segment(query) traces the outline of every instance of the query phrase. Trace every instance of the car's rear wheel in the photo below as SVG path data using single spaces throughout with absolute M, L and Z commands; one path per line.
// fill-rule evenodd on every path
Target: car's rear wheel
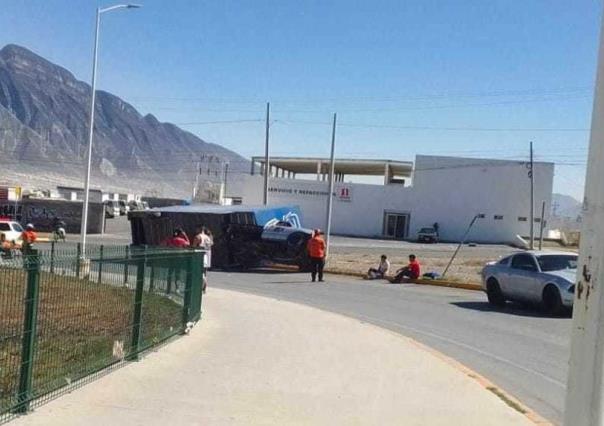
M 506 304 L 506 300 L 501 290 L 500 286 L 498 282 L 495 278 L 489 278 L 487 281 L 487 296 L 489 303 L 493 306 L 498 307 L 502 307 Z
M 546 286 L 543 292 L 542 299 L 543 307 L 547 313 L 554 315 L 558 315 L 562 313 L 563 309 L 563 305 L 560 293 L 557 287 L 551 284 Z

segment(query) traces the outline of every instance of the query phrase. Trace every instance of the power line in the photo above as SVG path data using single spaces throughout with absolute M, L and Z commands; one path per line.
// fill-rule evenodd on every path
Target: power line
M 410 126 L 371 124 L 345 123 L 338 123 L 339 126 L 362 128 L 380 128 L 406 130 L 421 130 L 444 131 L 462 131 L 493 132 L 503 132 L 507 131 L 512 132 L 558 132 L 585 132 L 591 130 L 588 128 L 507 128 L 483 127 L 448 127 L 426 126 Z M 275 122 L 283 124 L 299 124 L 330 125 L 332 123 L 315 121 L 291 120 L 275 120 Z
M 478 98 L 487 97 L 551 95 L 573 93 L 587 92 L 591 93 L 593 87 L 589 85 L 565 88 L 539 89 L 503 90 L 487 92 L 458 92 L 460 93 L 449 92 L 421 95 L 400 95 L 383 97 L 359 96 L 361 97 L 348 96 L 325 98 L 287 98 L 275 99 L 272 101 L 283 104 L 337 102 L 341 101 L 386 102 L 405 100 L 417 101 L 426 100 L 460 98 Z M 185 102 L 202 102 L 244 104 L 264 104 L 265 100 L 255 99 L 231 98 L 201 97 L 180 97 L 159 96 L 155 97 L 134 97 L 129 99 L 143 103 L 156 100 L 165 103 L 166 101 Z

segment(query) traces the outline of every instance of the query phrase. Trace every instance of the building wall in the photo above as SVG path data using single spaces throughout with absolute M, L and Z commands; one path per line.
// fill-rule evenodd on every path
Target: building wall
M 61 197 L 67 200 L 74 201 L 84 201 L 85 191 L 83 188 L 64 187 L 58 186 L 57 191 Z M 104 200 L 103 199 L 102 193 L 100 190 L 92 189 L 89 192 L 89 202 L 100 203 Z
M 475 214 L 483 213 L 487 217 L 478 220 L 469 237 L 473 241 L 502 242 L 511 242 L 516 235 L 529 236 L 530 221 L 520 222 L 518 217 L 530 217 L 530 181 L 526 163 L 508 161 L 425 156 L 416 156 L 413 189 L 418 193 L 418 202 L 413 211 L 410 231 L 415 234 L 419 228 L 439 222 L 441 238 L 445 240 L 459 240 Z M 554 170 L 554 164 L 537 162 L 535 166 L 535 217 L 540 218 L 542 200 L 546 202 L 545 217 L 549 219 Z M 535 232 L 538 236 L 539 223 L 535 223 Z M 495 215 L 503 216 L 503 220 L 495 220 Z
M 30 223 L 34 224 L 37 231 L 50 232 L 53 230 L 53 221 L 58 217 L 66 223 L 66 231 L 70 233 L 80 233 L 82 214 L 82 201 L 74 201 L 60 200 L 45 198 L 26 198 L 19 202 L 17 220 L 23 225 Z M 104 207 L 102 203 L 89 203 L 87 228 L 87 232 L 92 233 L 101 233 L 104 225 Z M 14 207 L 14 203 L 6 204 L 0 201 L 0 211 L 6 208 L 10 209 Z
M 334 191 L 332 232 L 336 234 L 375 237 L 383 236 L 385 212 L 410 214 L 407 237 L 412 240 L 420 228 L 438 222 L 441 240 L 456 241 L 461 239 L 473 217 L 477 214 L 485 214 L 485 218 L 477 221 L 469 236 L 470 240 L 478 242 L 513 242 L 516 235 L 529 235 L 530 181 L 525 163 L 519 162 L 427 156 L 417 156 L 412 187 L 405 187 L 397 184 L 383 185 L 373 185 L 354 183 L 335 183 Z M 328 183 L 306 180 L 271 178 L 269 189 L 269 203 L 274 204 L 295 204 L 301 206 L 303 226 L 311 228 L 325 228 Z M 535 218 L 540 216 L 541 202 L 546 201 L 546 220 L 549 216 L 554 166 L 550 163 L 535 163 Z M 232 182 L 227 191 L 227 197 L 241 197 L 244 204 L 262 204 L 263 176 L 249 176 Z M 539 223 L 535 223 L 535 235 L 538 235 Z M 527 222 L 518 221 L 518 217 L 527 217 Z M 348 197 L 342 196 L 343 190 L 348 192 Z M 495 220 L 495 215 L 504 217 L 500 220 Z

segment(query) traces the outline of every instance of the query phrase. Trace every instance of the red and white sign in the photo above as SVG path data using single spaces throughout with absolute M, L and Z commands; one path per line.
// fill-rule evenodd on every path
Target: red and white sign
M 352 191 L 351 187 L 346 186 L 342 186 L 337 189 L 337 194 L 338 200 L 342 201 L 346 201 L 350 202 L 352 197 Z

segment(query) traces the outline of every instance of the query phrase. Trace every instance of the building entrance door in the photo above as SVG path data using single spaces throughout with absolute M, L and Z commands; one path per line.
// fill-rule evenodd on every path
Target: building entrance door
M 409 214 L 395 213 L 384 213 L 384 236 L 391 238 L 398 239 L 402 239 L 406 238 L 409 220 Z

